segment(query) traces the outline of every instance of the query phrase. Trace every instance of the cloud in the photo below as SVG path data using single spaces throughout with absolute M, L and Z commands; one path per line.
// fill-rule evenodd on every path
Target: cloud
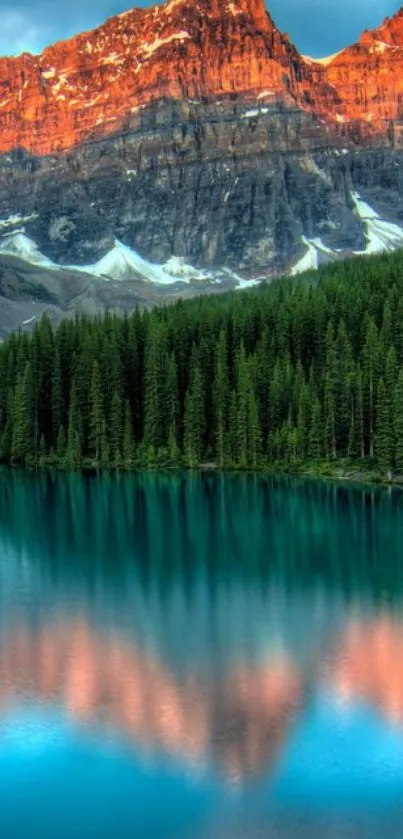
M 399 7 L 401 0 L 267 0 L 267 4 L 274 20 L 281 29 L 287 32 L 300 50 L 305 53 L 317 56 L 334 52 L 357 39 L 363 29 L 373 27 L 380 23 L 384 17 L 395 13 Z M 146 0 L 69 0 L 65 3 L 54 0 L 0 0 L 0 55 L 18 54 L 23 51 L 38 52 L 53 41 L 66 38 L 81 31 L 98 25 L 109 16 L 125 10 L 135 4 L 145 6 L 151 4 Z

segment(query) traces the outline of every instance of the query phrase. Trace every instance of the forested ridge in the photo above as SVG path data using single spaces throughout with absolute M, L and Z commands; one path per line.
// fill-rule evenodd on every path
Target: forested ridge
M 335 462 L 343 458 L 373 465 L 381 475 L 403 473 L 403 252 L 337 263 L 322 268 L 318 273 L 227 296 L 202 298 L 121 317 L 110 314 L 95 320 L 80 318 L 63 321 L 55 330 L 46 316 L 29 332 L 13 333 L 0 347 L 0 451 L 3 462 L 27 466 L 53 464 L 74 470 L 88 464 L 104 468 L 181 465 L 193 468 L 208 464 L 223 468 L 256 469 L 280 466 L 296 470 L 308 462 Z

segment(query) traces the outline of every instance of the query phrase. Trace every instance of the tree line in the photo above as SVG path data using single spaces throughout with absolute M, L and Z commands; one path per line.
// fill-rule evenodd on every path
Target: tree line
M 278 281 L 243 293 L 203 298 L 121 316 L 107 313 L 103 317 L 66 319 L 54 328 L 46 315 L 31 330 L 12 333 L 0 346 L 0 454 L 3 462 L 18 465 L 56 464 L 72 470 L 88 464 L 102 468 L 132 468 L 148 466 L 183 466 L 194 468 L 208 464 L 221 468 L 258 469 L 280 464 L 292 470 L 309 461 L 336 461 L 341 458 L 374 463 L 382 475 L 392 471 L 403 474 L 403 252 L 335 263 L 298 279 Z

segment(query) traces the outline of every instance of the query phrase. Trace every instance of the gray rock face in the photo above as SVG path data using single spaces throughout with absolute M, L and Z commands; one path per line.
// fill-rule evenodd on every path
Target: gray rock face
M 329 135 L 324 125 L 299 109 L 235 100 L 212 104 L 161 101 L 141 110 L 137 122 L 115 136 L 80 146 L 64 155 L 36 158 L 19 151 L 0 157 L 0 220 L 20 215 L 21 219 L 0 228 L 2 236 L 22 227 L 43 254 L 60 265 L 91 265 L 111 250 L 117 238 L 151 261 L 163 263 L 175 254 L 196 267 L 226 266 L 245 277 L 271 276 L 288 271 L 304 252 L 302 237 L 319 237 L 326 246 L 348 252 L 365 248 L 365 230 L 355 210 L 351 192 L 355 190 L 363 194 L 384 218 L 403 222 L 403 152 L 392 149 L 343 149 L 340 138 Z

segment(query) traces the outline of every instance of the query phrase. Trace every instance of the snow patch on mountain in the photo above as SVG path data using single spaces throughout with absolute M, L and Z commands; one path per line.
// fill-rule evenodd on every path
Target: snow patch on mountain
M 291 276 L 295 276 L 309 270 L 317 270 L 319 262 L 317 246 L 304 235 L 301 240 L 307 249 L 304 255 L 291 270 Z
M 6 218 L 0 219 L 0 232 L 5 229 L 11 227 L 29 222 L 38 218 L 38 214 L 35 213 L 28 216 L 22 216 L 19 214 L 15 214 L 11 215 Z
M 143 280 L 158 285 L 171 286 L 178 282 L 189 284 L 193 282 L 221 283 L 229 280 L 235 284 L 237 288 L 251 287 L 261 281 L 254 281 L 244 280 L 236 274 L 228 269 L 208 270 L 200 270 L 187 263 L 184 257 L 173 256 L 164 264 L 153 263 L 140 256 L 135 250 L 123 244 L 116 239 L 114 248 L 95 264 L 82 267 L 70 266 L 73 270 L 81 270 L 101 278 L 117 280 L 133 279 L 133 273 Z
M 250 280 L 245 279 L 227 268 L 209 269 L 198 269 L 187 262 L 185 258 L 174 255 L 164 264 L 154 263 L 141 256 L 138 252 L 116 239 L 113 248 L 98 261 L 87 265 L 62 265 L 53 261 L 42 253 L 35 242 L 26 235 L 24 223 L 37 218 L 37 214 L 27 215 L 14 214 L 0 220 L 0 253 L 14 255 L 35 266 L 56 270 L 66 269 L 88 274 L 100 280 L 117 282 L 139 280 L 159 286 L 173 286 L 178 283 L 191 284 L 199 283 L 221 285 L 238 289 L 253 287 L 266 278 L 261 277 Z M 300 238 L 305 250 L 303 255 L 291 269 L 291 276 L 296 276 L 306 271 L 316 270 L 321 263 L 355 255 L 370 255 L 403 248 L 403 228 L 395 223 L 384 220 L 357 192 L 352 192 L 351 196 L 357 216 L 360 220 L 366 240 L 366 248 L 360 251 L 351 251 L 332 248 L 325 244 L 320 237 L 309 238 L 305 235 Z M 135 170 L 127 170 L 128 177 L 133 176 Z
M 327 66 L 335 60 L 344 50 L 343 49 L 335 53 L 321 58 L 314 58 L 308 55 L 304 55 L 300 56 L 308 63 L 313 64 L 319 64 L 323 66 Z
M 339 249 L 329 247 L 318 237 L 310 239 L 306 236 L 302 236 L 302 243 L 306 246 L 307 250 L 303 256 L 291 270 L 291 276 L 295 276 L 309 270 L 317 270 L 321 261 L 327 262 L 337 259 L 344 252 Z M 346 251 L 344 255 L 347 257 L 351 254 Z M 321 255 L 325 255 L 325 259 L 321 260 Z
M 237 283 L 236 290 L 243 290 L 250 289 L 257 286 L 261 285 L 261 283 L 267 280 L 267 277 L 263 277 L 254 279 L 243 279 L 237 276 Z
M 374 47 L 370 48 L 370 52 L 374 53 L 373 52 L 377 53 L 382 54 L 387 50 L 392 48 L 391 45 L 386 43 L 382 41 L 377 41 Z
M 34 241 L 27 236 L 23 228 L 4 235 L 0 242 L 0 253 L 17 256 L 29 264 L 55 270 L 68 270 L 88 274 L 103 281 L 128 281 L 137 279 L 160 286 L 172 286 L 178 283 L 189 284 L 199 282 L 220 284 L 231 282 L 236 289 L 250 287 L 260 282 L 260 280 L 245 280 L 226 268 L 214 270 L 198 269 L 187 263 L 184 257 L 173 256 L 164 264 L 153 263 L 142 257 L 133 249 L 115 239 L 115 245 L 105 256 L 95 263 L 86 265 L 62 265 L 51 260 L 41 252 Z M 22 219 L 14 215 L 14 219 Z
M 373 208 L 367 203 L 361 199 L 360 194 L 352 191 L 351 196 L 354 203 L 357 214 L 363 223 L 367 245 L 365 251 L 360 251 L 354 252 L 358 255 L 364 253 L 369 255 L 381 253 L 387 251 L 392 251 L 403 247 L 403 228 L 394 223 L 383 220 Z
M 175 7 L 183 5 L 183 0 L 169 0 L 169 2 L 167 2 L 165 7 L 167 12 L 168 11 L 172 11 Z
M 141 48 L 141 52 L 148 58 L 155 52 L 164 46 L 174 41 L 178 41 L 182 42 L 187 39 L 190 39 L 190 34 L 186 31 L 181 31 L 172 34 L 164 38 L 155 37 L 154 41 L 148 44 L 147 43 L 143 43 Z
M 227 8 L 230 13 L 234 16 L 240 15 L 243 11 L 238 7 L 235 4 L 232 0 L 228 0 L 230 1 L 227 4 Z
M 41 72 L 43 79 L 48 80 L 54 78 L 54 77 L 56 73 L 56 69 L 53 67 L 48 70 L 42 70 Z
M 366 240 L 366 248 L 363 250 L 350 252 L 350 251 L 330 248 L 318 237 L 310 239 L 303 235 L 302 241 L 306 248 L 305 253 L 291 270 L 291 276 L 295 276 L 305 271 L 317 269 L 320 263 L 320 255 L 324 254 L 327 259 L 336 259 L 342 257 L 346 258 L 352 255 L 362 256 L 378 254 L 403 248 L 403 228 L 392 222 L 385 221 L 368 203 L 363 200 L 357 192 L 352 192 L 351 195 L 357 215 L 362 223 Z
M 241 115 L 241 119 L 247 119 L 257 117 L 262 114 L 264 115 L 265 114 L 269 113 L 269 108 L 265 107 L 257 109 L 252 109 L 247 111 L 243 114 Z
M 275 91 L 265 90 L 258 94 L 257 99 L 260 100 L 269 97 L 275 96 Z
M 52 261 L 40 252 L 35 242 L 25 235 L 23 229 L 6 235 L 0 242 L 0 252 L 20 257 L 31 264 L 36 265 L 40 265 L 46 267 L 57 267 Z
M 76 270 L 81 270 L 101 278 L 103 277 L 116 280 L 132 279 L 134 273 L 142 279 L 160 285 L 170 285 L 178 281 L 188 283 L 193 280 L 207 279 L 206 272 L 199 271 L 186 263 L 184 259 L 172 256 L 165 265 L 151 262 L 142 257 L 133 249 L 123 244 L 119 240 L 115 240 L 115 247 L 96 263 L 82 267 L 70 266 Z

